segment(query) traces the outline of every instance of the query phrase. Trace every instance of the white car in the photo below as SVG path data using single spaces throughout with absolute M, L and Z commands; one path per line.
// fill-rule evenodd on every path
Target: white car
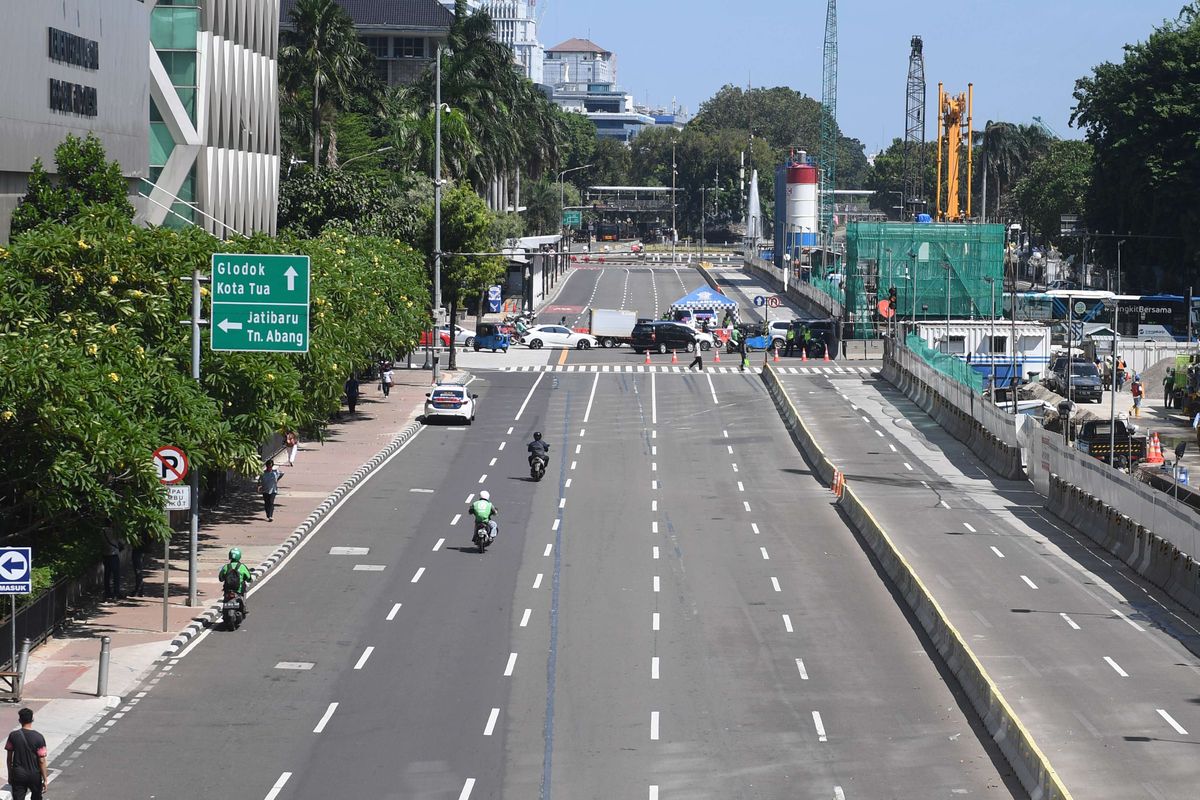
M 425 422 L 438 418 L 462 420 L 469 424 L 475 419 L 477 395 L 471 394 L 464 386 L 457 384 L 438 384 L 426 393 L 426 400 L 424 406 L 424 418 Z
M 475 332 L 463 328 L 456 324 L 454 327 L 454 342 L 457 347 L 470 348 L 473 346 L 475 338 Z M 448 333 L 448 327 L 442 327 L 440 330 Z
M 572 348 L 583 350 L 598 346 L 598 340 L 589 334 L 577 333 L 562 325 L 550 324 L 531 326 L 523 335 L 521 339 L 522 343 L 531 349 L 538 349 L 543 347 Z

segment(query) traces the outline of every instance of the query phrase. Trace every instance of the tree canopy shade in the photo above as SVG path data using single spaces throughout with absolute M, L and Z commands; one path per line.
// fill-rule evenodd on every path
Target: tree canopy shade
M 1092 230 L 1167 238 L 1136 239 L 1138 256 L 1130 265 L 1139 280 L 1175 290 L 1200 280 L 1200 100 L 1200 4 L 1193 2 L 1184 7 L 1177 18 L 1154 30 L 1146 41 L 1126 46 L 1122 63 L 1103 63 L 1076 83 L 1072 123 L 1083 128 L 1095 155 L 1087 220 Z M 1100 246 L 1115 247 L 1108 239 Z

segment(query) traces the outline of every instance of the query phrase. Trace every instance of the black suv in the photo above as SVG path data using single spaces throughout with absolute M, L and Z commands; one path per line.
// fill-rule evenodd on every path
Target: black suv
M 1070 364 L 1070 388 L 1072 399 L 1082 402 L 1101 402 L 1102 394 L 1100 375 L 1092 362 L 1080 359 L 1071 359 Z M 1068 395 L 1067 382 L 1068 358 L 1059 357 L 1054 360 L 1053 365 L 1043 380 L 1044 386 L 1065 397 Z
M 694 351 L 697 345 L 697 337 L 689 327 L 676 322 L 658 320 L 660 321 L 638 322 L 634 327 L 631 334 L 631 345 L 634 351 L 640 354 L 648 350 L 655 350 L 660 353 L 666 353 L 673 350 Z

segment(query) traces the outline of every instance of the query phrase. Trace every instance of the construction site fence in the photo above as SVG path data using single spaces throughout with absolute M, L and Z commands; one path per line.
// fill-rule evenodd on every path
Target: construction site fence
M 983 393 L 983 377 L 962 359 L 941 352 L 931 347 L 917 335 L 910 333 L 905 340 L 906 348 L 910 354 L 915 355 L 930 368 L 972 392 Z

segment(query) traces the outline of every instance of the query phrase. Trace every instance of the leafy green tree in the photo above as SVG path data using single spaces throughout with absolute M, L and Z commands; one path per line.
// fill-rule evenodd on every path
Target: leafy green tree
M 281 183 L 278 218 L 279 229 L 314 238 L 327 228 L 333 227 L 359 235 L 381 236 L 407 242 L 419 242 L 426 226 L 424 203 L 432 197 L 432 189 L 428 183 L 409 173 L 399 173 L 392 177 L 376 171 L 360 174 L 332 167 L 319 173 L 303 167 Z
M 1084 141 L 1053 141 L 1047 154 L 1033 162 L 1012 189 L 1011 193 L 1019 216 L 1027 221 L 1035 234 L 1053 244 L 1062 245 L 1060 217 L 1065 214 L 1086 215 L 1086 202 L 1091 183 L 1093 163 L 1092 145 Z
M 319 171 L 322 156 L 324 132 L 342 111 L 349 108 L 356 94 L 374 91 L 376 84 L 372 70 L 373 58 L 357 36 L 353 21 L 336 0 L 299 0 L 291 12 L 292 29 L 282 33 L 279 57 L 282 115 L 298 120 L 303 117 L 300 108 L 307 113 L 307 135 L 311 144 L 312 168 Z M 337 164 L 336 146 L 325 153 L 330 163 Z
M 559 233 L 561 229 L 560 204 L 568 207 L 581 205 L 581 191 L 569 181 L 565 181 L 562 187 L 562 196 L 560 196 L 560 185 L 548 177 L 535 182 L 522 197 L 526 205 L 525 218 L 525 228 L 532 235 L 547 235 Z
M 1138 239 L 1142 264 L 1133 264 L 1134 280 L 1149 284 L 1162 282 L 1172 291 L 1200 279 L 1200 147 L 1200 100 L 1195 88 L 1200 85 L 1200 3 L 1188 3 L 1176 18 L 1155 29 L 1146 41 L 1126 46 L 1123 62 L 1097 65 L 1092 74 L 1077 81 L 1074 93 L 1076 103 L 1071 122 L 1083 128 L 1095 154 L 1088 218 L 1092 230 L 1126 232 L 1159 238 Z M 1170 266 L 1155 276 L 1148 266 L 1156 263 Z M 1115 248 L 1115 241 L 1103 240 L 1101 247 Z
M 628 185 L 630 180 L 631 158 L 630 148 L 620 141 L 610 138 L 601 138 L 596 141 L 591 158 L 593 166 L 586 171 L 588 184 L 605 186 Z
M 887 148 L 875 156 L 874 163 L 868 175 L 865 187 L 875 192 L 870 198 L 870 207 L 878 210 L 885 211 L 894 219 L 900 216 L 896 208 L 900 203 L 904 187 L 904 141 L 896 137 Z M 925 198 L 932 198 L 935 192 L 936 180 L 936 142 L 930 142 L 925 144 L 924 175 Z
M 107 162 L 103 146 L 98 138 L 90 133 L 83 139 L 70 134 L 55 149 L 56 180 L 52 179 L 38 159 L 33 163 L 26 193 L 13 213 L 10 232 L 15 236 L 46 221 L 63 222 L 73 218 L 91 205 L 109 205 L 131 220 L 135 210 L 127 199 L 128 185 L 117 162 Z
M 597 142 L 597 134 L 595 124 L 585 115 L 577 112 L 559 111 L 561 121 L 562 135 L 560 169 L 574 169 L 591 163 Z M 585 169 L 567 176 L 567 180 L 574 182 L 582 188 L 587 179 Z
M 1022 177 L 1033 163 L 1049 152 L 1052 140 L 1049 134 L 1039 126 L 989 121 L 976 135 L 979 146 L 975 157 L 981 190 L 983 174 L 986 170 L 989 182 L 987 203 L 990 217 L 1002 219 L 1004 214 L 1011 215 L 1014 210 L 1010 204 L 1006 205 L 1006 195 Z

